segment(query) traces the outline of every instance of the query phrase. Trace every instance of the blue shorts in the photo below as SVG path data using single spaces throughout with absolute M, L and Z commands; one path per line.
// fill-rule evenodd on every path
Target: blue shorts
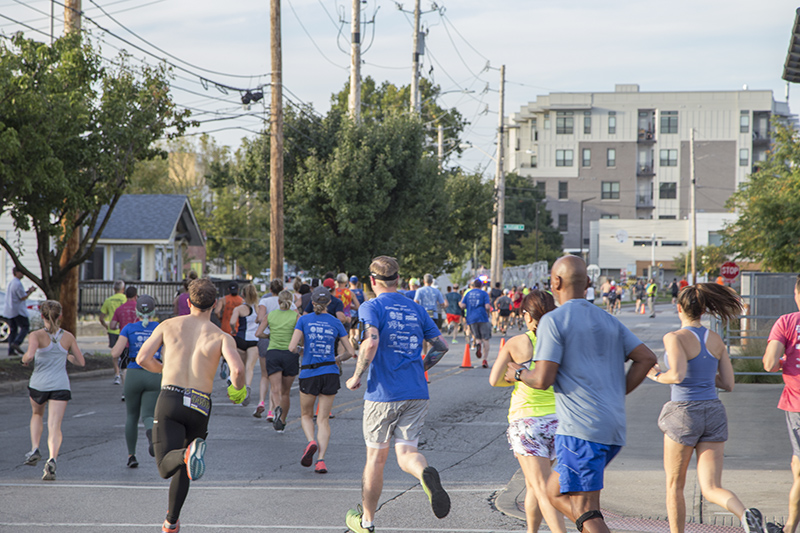
M 560 493 L 600 491 L 603 487 L 603 481 L 604 469 L 621 450 L 621 446 L 600 444 L 573 437 L 561 435 L 555 435 L 555 442 L 557 462 L 554 469 L 560 476 Z

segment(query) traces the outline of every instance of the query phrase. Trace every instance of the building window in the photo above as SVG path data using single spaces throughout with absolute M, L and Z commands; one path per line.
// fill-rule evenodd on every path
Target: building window
M 558 217 L 558 228 L 559 232 L 567 232 L 568 230 L 568 215 L 566 214 L 559 214 Z
M 551 120 L 548 114 L 547 116 L 544 117 L 544 129 L 546 130 L 550 130 Z
M 564 181 L 559 181 L 558 184 L 558 199 L 560 200 L 569 198 L 568 197 L 568 182 Z
M 663 220 L 672 220 L 676 219 L 676 215 L 659 215 L 658 219 Z M 665 243 L 668 241 L 662 241 L 662 246 L 667 246 L 669 245 Z
M 589 135 L 587 134 L 591 134 L 591 112 L 589 111 L 585 111 L 584 114 L 584 122 L 583 133 Z
M 557 114 L 557 134 L 573 134 L 574 126 L 574 119 L 572 111 L 558 111 Z
M 749 111 L 741 111 L 740 118 L 740 133 L 749 133 L 750 129 L 750 116 Z
M 609 111 L 608 124 L 608 133 L 611 134 L 616 134 L 616 125 L 617 127 L 616 118 L 616 112 L 614 111 Z
M 96 246 L 92 255 L 82 264 L 82 280 L 104 280 L 104 257 L 105 251 L 103 246 Z
M 533 118 L 532 120 L 531 118 L 531 140 L 534 141 L 538 141 L 537 119 Z
M 652 246 L 655 243 L 651 240 L 634 240 L 633 242 L 633 246 L 636 247 Z
M 615 167 L 616 165 L 616 153 L 615 149 L 611 148 L 607 149 L 607 166 L 610 167 Z
M 620 199 L 620 182 L 601 182 L 601 199 Z
M 659 184 L 659 199 L 677 199 L 677 183 L 673 182 L 663 182 Z
M 677 167 L 678 157 L 678 149 L 662 149 L 659 151 L 660 155 L 660 166 L 665 167 Z
M 556 167 L 571 167 L 573 164 L 573 150 L 556 150 Z
M 600 218 L 603 219 L 619 219 L 619 215 L 617 214 L 602 214 Z
M 530 164 L 531 168 L 537 168 L 538 164 L 538 156 L 536 155 L 531 155 Z
M 739 150 L 739 166 L 748 166 L 749 162 L 749 149 L 745 148 Z
M 137 246 L 115 246 L 113 249 L 113 279 L 132 280 L 141 280 L 141 268 L 142 248 Z
M 665 111 L 661 113 L 660 133 L 665 134 L 673 134 L 678 133 L 678 111 Z
M 591 165 L 591 149 L 586 148 L 582 150 L 582 166 L 585 167 L 590 167 Z
M 537 181 L 535 185 L 535 186 L 537 190 L 540 194 L 543 199 L 546 195 L 546 182 L 544 181 Z

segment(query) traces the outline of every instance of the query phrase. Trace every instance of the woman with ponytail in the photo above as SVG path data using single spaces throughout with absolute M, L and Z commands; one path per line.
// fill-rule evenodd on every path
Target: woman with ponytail
M 520 380 L 513 384 L 504 379 L 509 362 L 515 362 L 530 370 L 534 368 L 533 358 L 536 341 L 536 330 L 542 316 L 556 307 L 552 294 L 537 289 L 532 291 L 522 300 L 521 307 L 522 318 L 528 329 L 526 333 L 512 337 L 500 351 L 490 373 L 490 384 L 498 388 L 514 385 L 508 416 L 509 426 L 507 432 L 508 442 L 522 469 L 526 484 L 525 508 L 528 533 L 536 533 L 543 517 L 552 533 L 566 533 L 563 515 L 554 508 L 546 495 L 546 482 L 549 477 L 552 463 L 555 459 L 555 435 L 558 425 L 558 420 L 555 414 L 555 395 L 552 386 L 546 390 L 532 389 Z
M 140 295 L 136 302 L 136 315 L 138 320 L 123 327 L 117 341 L 112 350 L 112 357 L 119 356 L 127 346 L 129 353 L 129 357 L 124 385 L 124 396 L 126 400 L 126 413 L 125 435 L 128 454 L 127 467 L 136 468 L 139 464 L 135 454 L 138 437 L 138 425 L 140 417 L 143 421 L 148 442 L 148 451 L 151 457 L 155 457 L 152 437 L 155 406 L 160 392 L 161 382 L 161 375 L 147 371 L 136 363 L 136 357 L 145 341 L 150 337 L 157 325 L 155 318 L 155 299 L 148 295 Z M 154 357 L 161 361 L 160 347 Z
M 745 507 L 735 494 L 721 486 L 724 446 L 728 433 L 726 412 L 717 395 L 717 387 L 730 392 L 734 386 L 734 374 L 729 354 L 720 336 L 701 325 L 701 319 L 707 312 L 727 322 L 741 314 L 741 302 L 735 291 L 728 287 L 711 283 L 701 283 L 684 288 L 677 297 L 677 310 L 682 326 L 680 330 L 668 333 L 663 338 L 665 349 L 665 367 L 656 364 L 648 373 L 650 380 L 671 385 L 671 401 L 665 404 L 657 422 L 664 435 L 664 466 L 666 473 L 666 500 L 671 533 L 684 533 L 686 514 L 684 492 L 687 470 L 694 451 L 697 456 L 697 477 L 703 497 L 736 515 L 747 533 L 763 533 L 763 517 L 757 509 Z
M 85 366 L 85 361 L 73 335 L 60 329 L 60 323 L 62 308 L 59 302 L 47 299 L 40 308 L 45 327 L 30 334 L 28 350 L 22 358 L 22 364 L 27 365 L 34 360 L 34 369 L 29 382 L 29 393 L 32 410 L 30 429 L 32 450 L 26 454 L 24 464 L 35 466 L 40 458 L 39 444 L 43 430 L 43 419 L 46 405 L 48 410 L 48 440 L 49 458 L 44 468 L 42 480 L 56 480 L 56 462 L 62 441 L 61 423 L 63 419 L 67 403 L 71 399 L 70 384 L 66 369 L 66 361 L 81 367 Z

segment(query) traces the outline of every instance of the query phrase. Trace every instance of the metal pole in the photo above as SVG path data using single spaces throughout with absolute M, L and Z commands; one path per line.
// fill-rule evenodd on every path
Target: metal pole
M 443 125 L 438 123 L 437 130 L 438 158 L 438 167 L 440 171 L 443 169 L 444 151 L 444 138 Z
M 419 116 L 421 110 L 419 91 L 419 58 L 420 54 L 419 45 L 420 19 L 420 0 L 415 0 L 414 17 L 413 42 L 412 65 L 412 77 L 410 90 L 411 94 L 411 112 Z
M 691 221 L 691 260 L 692 284 L 697 284 L 697 271 L 696 250 L 697 244 L 696 211 L 696 182 L 695 169 L 694 146 L 694 127 L 690 131 L 690 199 Z
M 54 41 L 54 15 L 55 1 L 51 0 L 50 21 L 50 43 L 52 47 L 52 45 Z
M 271 278 L 283 280 L 284 234 L 283 175 L 284 171 L 283 158 L 283 120 L 282 87 L 281 11 L 280 0 L 270 0 L 270 24 L 271 30 L 270 40 L 272 73 L 271 78 L 270 154 L 270 173 L 269 177 L 270 197 L 270 264 Z
M 537 198 L 535 206 L 535 230 L 536 234 L 535 247 L 535 262 L 539 262 L 539 254 L 538 256 L 539 248 L 539 203 Z
M 498 282 L 502 283 L 502 274 L 504 255 L 504 220 L 505 198 L 505 182 L 503 166 L 504 150 L 504 99 L 505 67 L 503 64 L 500 68 L 500 78 L 497 151 L 495 185 L 495 216 L 492 231 L 491 272 L 491 281 L 493 285 Z
M 359 124 L 361 119 L 361 91 L 360 68 L 361 62 L 360 39 L 360 8 L 361 0 L 352 0 L 351 28 L 351 58 L 350 81 L 349 108 L 349 115 L 355 124 Z

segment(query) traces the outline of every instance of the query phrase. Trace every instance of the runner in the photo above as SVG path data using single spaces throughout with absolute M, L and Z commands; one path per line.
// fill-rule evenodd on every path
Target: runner
M 361 336 L 359 331 L 360 327 L 360 323 L 358 319 L 358 313 L 357 308 L 351 308 L 350 335 L 351 344 L 356 352 L 358 352 L 358 347 Z M 363 289 L 360 288 L 360 283 L 357 276 L 353 275 L 349 280 L 351 292 L 354 294 L 359 305 L 363 304 L 365 300 Z
M 266 316 L 271 312 L 280 308 L 278 296 L 284 287 L 282 279 L 275 279 L 270 282 L 270 294 L 262 297 L 258 305 L 256 322 L 260 325 Z M 256 331 L 261 333 L 258 342 L 259 358 L 266 358 L 266 353 L 269 349 L 269 342 L 270 328 L 265 326 L 264 329 L 260 328 Z M 265 407 L 263 404 L 267 397 L 267 389 L 260 390 L 260 402 L 253 415 L 259 418 L 264 409 L 259 410 L 258 407 Z M 273 409 L 276 407 L 272 402 L 272 396 L 270 393 L 266 421 L 274 424 L 274 413 Z M 294 311 L 298 311 L 293 302 L 289 309 Z M 260 386 L 264 386 L 263 378 Z M 268 381 L 266 385 L 270 385 Z
M 204 458 L 214 376 L 221 356 L 227 361 L 230 371 L 228 396 L 235 403 L 241 403 L 246 394 L 243 365 L 237 352 L 233 338 L 209 321 L 218 291 L 209 279 L 198 279 L 189 284 L 190 314 L 169 319 L 158 325 L 139 351 L 136 361 L 145 370 L 162 374 L 161 390 L 156 405 L 153 432 L 153 443 L 159 473 L 162 478 L 171 478 L 168 500 L 168 510 L 161 532 L 174 533 L 180 530 L 179 516 L 189 490 L 190 482 L 201 478 L 205 470 Z M 153 358 L 163 344 L 162 363 Z
M 344 325 L 348 325 L 350 318 L 345 315 L 343 302 L 336 297 L 332 296 L 326 311 L 329 315 L 333 316 L 339 319 Z M 323 281 L 323 287 L 329 290 L 330 294 L 335 288 L 335 283 L 333 279 L 329 278 Z M 308 304 L 303 309 L 303 314 L 310 314 L 314 313 L 312 299 L 309 299 Z
M 34 367 L 28 386 L 32 413 L 30 425 L 31 451 L 26 454 L 24 464 L 35 466 L 40 458 L 39 445 L 43 430 L 45 406 L 48 411 L 48 441 L 49 458 L 45 465 L 42 480 L 52 481 L 56 479 L 56 462 L 62 442 L 61 425 L 68 402 L 71 398 L 70 384 L 66 368 L 66 361 L 81 367 L 85 366 L 85 360 L 73 335 L 60 329 L 62 308 L 59 302 L 47 299 L 40 307 L 44 328 L 30 334 L 28 348 L 20 362 L 26 366 L 34 360 Z
M 155 301 L 150 295 L 142 295 L 137 298 L 136 309 L 137 321 L 127 325 L 121 330 L 119 337 L 112 350 L 112 357 L 119 357 L 123 350 L 128 349 L 130 356 L 127 366 L 124 389 L 126 400 L 126 412 L 125 435 L 128 454 L 127 467 L 136 468 L 139 464 L 135 454 L 138 437 L 138 427 L 140 416 L 145 427 L 149 454 L 154 457 L 152 434 L 155 407 L 161 384 L 161 375 L 144 370 L 136 361 L 136 357 L 143 344 L 156 328 L 155 313 Z M 159 349 L 154 356 L 159 362 L 162 356 Z
M 273 421 L 273 426 L 276 431 L 283 432 L 290 407 L 290 392 L 292 384 L 300 369 L 298 355 L 288 350 L 298 317 L 297 311 L 291 309 L 293 302 L 291 295 L 287 290 L 279 292 L 278 299 L 279 308 L 271 311 L 260 324 L 256 332 L 256 338 L 266 338 L 263 331 L 269 328 L 270 333 L 267 349 L 263 357 L 259 357 L 261 366 L 260 402 L 253 415 L 259 419 L 265 409 L 264 402 L 268 384 L 270 388 L 270 405 L 274 406 Z
M 493 331 L 497 333 L 498 327 L 498 319 L 499 315 L 498 310 L 495 304 L 496 301 L 503 293 L 500 282 L 496 282 L 494 287 L 489 292 L 490 300 L 490 304 L 492 308 L 492 312 L 491 316 L 492 320 Z
M 512 315 L 512 326 L 517 326 L 521 331 L 523 322 L 522 319 L 521 305 L 524 297 L 521 290 L 514 286 L 512 288 L 512 294 L 510 294 L 511 299 L 513 304 Z
M 563 515 L 554 508 L 547 497 L 546 485 L 555 456 L 554 440 L 558 422 L 555 412 L 555 396 L 552 387 L 542 391 L 531 388 L 518 380 L 514 385 L 508 416 L 507 438 L 511 449 L 519 462 L 526 481 L 525 511 L 528 533 L 535 533 L 543 515 L 551 532 L 566 533 Z M 503 387 L 513 385 L 504 379 L 508 362 L 513 361 L 529 369 L 533 367 L 533 355 L 536 342 L 536 329 L 539 321 L 544 314 L 555 309 L 554 298 L 548 293 L 534 289 L 522 302 L 523 314 L 528 332 L 514 337 L 502 348 L 492 368 L 489 380 L 492 386 Z
M 672 297 L 672 305 L 675 306 L 676 312 L 677 314 L 677 299 L 679 292 L 679 288 L 677 278 L 673 278 L 673 282 L 670 285 L 670 289 Z
M 340 387 L 340 375 L 339 364 L 355 355 L 342 322 L 327 313 L 326 309 L 332 297 L 326 287 L 319 287 L 312 292 L 313 314 L 303 315 L 297 322 L 289 346 L 289 351 L 296 353 L 300 343 L 304 341 L 304 347 L 299 381 L 300 389 L 301 423 L 305 435 L 308 442 L 299 463 L 305 467 L 311 466 L 314 454 L 319 450 L 314 472 L 322 474 L 327 473 L 327 467 L 324 460 L 331 433 L 329 417 L 334 398 Z M 315 439 L 314 414 L 314 405 L 319 398 L 319 409 L 316 421 L 317 428 Z M 339 343 L 344 349 L 346 355 L 336 355 Z
M 7 319 L 9 329 L 8 344 L 9 342 L 8 356 L 20 355 L 24 353 L 21 346 L 29 331 L 30 324 L 25 302 L 36 289 L 34 285 L 25 290 L 20 280 L 24 277 L 23 271 L 15 266 L 12 269 L 12 277 L 7 286 L 3 312 L 2 316 Z
M 232 326 L 231 317 L 233 310 L 240 306 L 244 303 L 244 299 L 239 294 L 239 286 L 237 282 L 231 282 L 228 286 L 228 294 L 218 300 L 214 309 L 214 314 L 220 321 L 220 327 L 226 333 L 235 336 L 237 331 L 235 328 L 239 325 Z
M 636 300 L 636 305 L 635 312 L 639 313 L 644 311 L 643 307 L 645 306 L 646 300 L 646 290 L 645 285 L 643 280 L 639 279 L 634 287 Z
M 608 291 L 604 294 L 606 294 L 605 302 L 606 300 L 606 311 L 611 314 L 615 314 L 617 296 L 618 296 L 616 284 L 615 280 L 611 280 Z
M 348 286 L 348 276 L 344 273 L 338 273 L 336 280 L 336 286 L 333 292 L 333 296 L 341 300 L 344 308 L 343 311 L 348 320 L 344 325 L 349 326 L 352 322 L 352 311 L 357 311 L 360 302 L 355 297 L 353 293 Z
M 397 461 L 401 469 L 418 479 L 430 501 L 435 516 L 443 519 L 450 511 L 450 499 L 441 484 L 437 470 L 429 466 L 424 456 L 418 450 L 418 443 L 428 406 L 428 389 L 424 373 L 439 361 L 448 349 L 446 342 L 425 310 L 397 292 L 398 264 L 394 258 L 381 256 L 374 259 L 370 266 L 370 283 L 376 298 L 368 301 L 361 307 L 360 315 L 365 324 L 367 334 L 353 375 L 346 384 L 351 391 L 360 388 L 362 375 L 369 369 L 364 400 L 363 432 L 367 450 L 367 458 L 362 480 L 362 505 L 346 513 L 346 525 L 355 533 L 373 532 L 375 515 L 383 484 L 383 470 L 389 454 L 390 439 L 394 436 Z M 420 357 L 423 339 L 434 345 L 423 361 Z
M 728 427 L 725 409 L 717 394 L 717 387 L 729 392 L 734 388 L 734 374 L 729 354 L 721 337 L 701 325 L 701 319 L 705 313 L 711 313 L 726 323 L 742 314 L 741 302 L 736 292 L 729 288 L 714 284 L 702 283 L 680 292 L 677 307 L 682 329 L 666 334 L 663 339 L 666 357 L 664 370 L 657 363 L 646 375 L 655 382 L 671 384 L 671 400 L 664 405 L 658 420 L 659 427 L 664 434 L 664 467 L 666 474 L 667 507 L 671 533 L 684 533 L 686 514 L 684 494 L 687 470 L 695 452 L 697 456 L 697 478 L 703 498 L 738 516 L 746 533 L 764 533 L 762 513 L 754 508 L 746 508 L 735 494 L 721 486 L 724 444 L 728 437 Z
M 609 533 L 599 508 L 604 469 L 625 444 L 625 396 L 639 385 L 656 361 L 656 355 L 616 319 L 585 300 L 584 295 L 589 282 L 584 261 L 576 256 L 559 257 L 551 269 L 551 290 L 562 306 L 543 316 L 538 325 L 534 370 L 529 370 L 511 361 L 505 379 L 509 381 L 520 380 L 530 387 L 543 390 L 553 386 L 556 396 L 556 411 L 559 421 L 556 439 L 557 464 L 548 481 L 548 494 L 553 505 L 576 524 L 581 533 L 585 527 L 589 533 Z M 626 360 L 632 360 L 626 375 Z
M 608 279 L 601 285 L 601 291 L 602 301 L 604 306 L 608 307 L 608 294 L 610 290 L 612 284 L 612 280 Z
M 197 273 L 191 269 L 182 282 L 182 287 L 180 292 L 175 298 L 173 302 L 173 314 L 176 316 L 183 316 L 189 314 L 188 299 L 189 298 L 188 291 L 188 287 L 191 282 L 197 279 Z
M 245 366 L 246 397 L 240 404 L 246 407 L 250 400 L 252 381 L 256 364 L 259 360 L 258 339 L 255 334 L 259 325 L 256 321 L 257 317 L 256 305 L 259 301 L 258 294 L 255 287 L 251 282 L 242 288 L 244 302 L 231 310 L 228 325 Z M 227 314 L 228 308 L 222 314 Z
M 458 343 L 456 339 L 461 322 L 462 315 L 462 311 L 458 304 L 461 300 L 461 296 L 458 291 L 458 285 L 454 285 L 454 287 L 448 286 L 447 288 L 447 292 L 444 296 L 447 303 L 445 311 L 448 330 L 448 334 L 452 334 L 452 344 Z
M 473 283 L 473 289 L 467 292 L 462 300 L 459 304 L 467 313 L 467 319 L 466 323 L 475 339 L 476 353 L 476 358 L 480 359 L 485 355 L 482 364 L 483 368 L 488 368 L 489 342 L 491 338 L 492 330 L 488 313 L 490 312 L 489 297 L 487 293 L 481 290 L 482 283 L 480 279 L 476 279 Z
M 498 316 L 498 328 L 504 336 L 507 334 L 509 317 L 511 316 L 513 305 L 511 298 L 508 296 L 509 290 L 505 288 L 503 295 L 498 298 L 495 303 L 495 307 L 497 308 Z
M 112 319 L 110 323 L 110 328 L 120 330 L 127 325 L 136 321 L 136 307 L 137 291 L 136 287 L 128 286 L 125 290 L 126 302 L 121 305 L 114 311 Z M 119 356 L 117 365 L 114 366 L 121 371 L 115 377 L 113 383 L 117 385 L 124 384 L 125 372 L 129 358 L 128 348 L 126 347 Z M 125 401 L 124 392 L 121 397 L 121 401 Z
M 124 293 L 125 289 L 125 283 L 121 280 L 116 280 L 113 286 L 114 290 L 114 294 L 108 297 L 102 304 L 99 317 L 99 321 L 102 327 L 107 330 L 109 342 L 109 348 L 113 349 L 117 342 L 117 340 L 121 329 L 112 329 L 110 326 L 115 310 L 124 303 L 127 299 Z M 115 376 L 119 376 L 121 372 L 119 365 L 119 354 L 116 358 L 112 356 L 112 360 Z

